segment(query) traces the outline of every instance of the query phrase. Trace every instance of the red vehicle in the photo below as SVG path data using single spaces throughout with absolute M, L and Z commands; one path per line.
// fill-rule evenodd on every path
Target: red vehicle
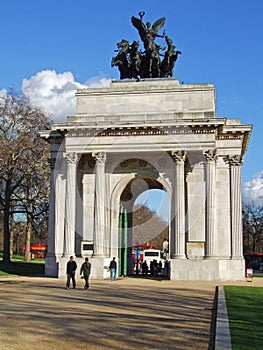
M 46 255 L 47 251 L 47 245 L 43 245 L 31 244 L 30 246 L 30 250 L 32 258 L 42 258 L 44 259 Z
M 144 259 L 144 250 L 149 249 L 156 249 L 156 246 L 153 244 L 144 243 L 140 244 L 133 244 L 132 251 L 132 258 L 134 263 L 138 263 L 139 261 L 143 261 Z

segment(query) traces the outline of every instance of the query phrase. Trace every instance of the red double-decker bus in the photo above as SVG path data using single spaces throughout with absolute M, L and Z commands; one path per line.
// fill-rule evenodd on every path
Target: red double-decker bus
M 152 249 L 156 249 L 156 245 L 152 244 L 144 243 L 140 244 L 133 244 L 132 251 L 132 255 L 133 261 L 134 263 L 138 263 L 139 261 L 143 261 L 144 259 L 144 250 Z
M 47 253 L 47 245 L 41 245 L 35 244 L 31 244 L 30 247 L 31 257 L 34 258 L 42 258 L 44 259 Z

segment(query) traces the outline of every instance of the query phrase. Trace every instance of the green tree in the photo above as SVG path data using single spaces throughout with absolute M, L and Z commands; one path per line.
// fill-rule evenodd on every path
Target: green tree
M 18 95 L 12 91 L 5 97 L 1 98 L 0 103 L 0 204 L 3 215 L 4 249 L 3 262 L 10 263 L 10 220 L 13 216 L 15 212 L 21 212 L 22 207 L 27 209 L 23 210 L 26 214 L 28 219 L 28 211 L 24 201 L 29 199 L 28 194 L 38 190 L 39 183 L 35 179 L 36 174 L 41 175 L 45 168 L 42 162 L 42 169 L 38 160 L 43 160 L 42 154 L 45 153 L 48 146 L 43 140 L 38 139 L 38 134 L 39 130 L 49 129 L 50 123 L 49 117 L 44 114 L 41 110 L 31 105 L 29 101 L 23 96 Z

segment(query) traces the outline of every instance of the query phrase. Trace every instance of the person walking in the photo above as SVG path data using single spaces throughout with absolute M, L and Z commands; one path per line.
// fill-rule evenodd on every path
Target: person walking
M 111 261 L 109 266 L 111 281 L 116 281 L 116 276 L 117 266 L 117 262 L 115 261 L 115 257 L 113 257 L 112 261 Z
M 76 284 L 75 275 L 77 268 L 77 263 L 75 261 L 73 256 L 70 256 L 70 260 L 67 263 L 66 272 L 67 276 L 67 280 L 65 289 L 69 289 L 70 287 L 70 281 L 72 278 L 73 289 L 77 288 L 76 287 Z
M 91 263 L 89 262 L 89 258 L 86 257 L 84 262 L 83 263 L 81 267 L 80 274 L 81 276 L 82 274 L 84 275 L 85 283 L 84 289 L 86 290 L 89 289 L 89 278 L 91 270 Z

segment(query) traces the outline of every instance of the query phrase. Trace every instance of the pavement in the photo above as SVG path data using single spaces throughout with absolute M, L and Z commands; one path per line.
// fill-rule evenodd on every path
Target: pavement
M 63 350 L 81 349 L 96 350 L 122 350 L 126 349 L 155 350 L 214 349 L 215 337 L 215 301 L 217 285 L 242 285 L 258 287 L 263 287 L 263 278 L 255 278 L 250 282 L 245 281 L 233 282 L 175 281 L 146 279 L 140 278 L 121 278 L 114 282 L 107 280 L 90 280 L 90 290 L 84 290 L 84 280 L 78 279 L 76 289 L 65 290 L 65 281 L 60 279 L 33 277 L 1 277 L 0 282 L 0 350 L 36 350 Z

